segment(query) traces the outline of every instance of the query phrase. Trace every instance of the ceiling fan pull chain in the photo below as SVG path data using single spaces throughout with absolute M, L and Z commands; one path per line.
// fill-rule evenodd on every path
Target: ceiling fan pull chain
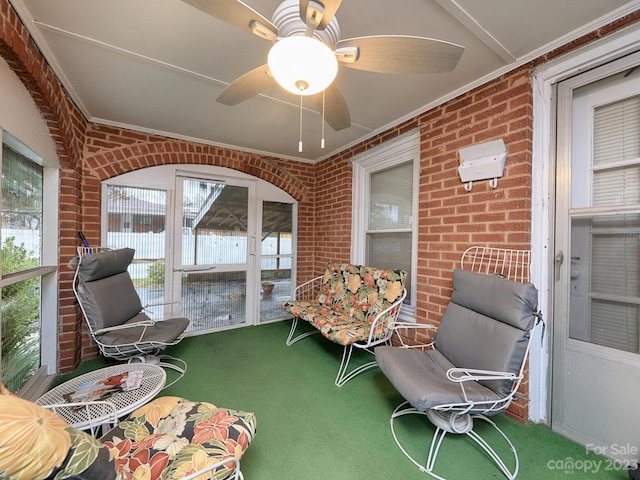
M 303 109 L 303 97 L 304 96 L 300 95 L 300 108 L 299 129 L 299 140 L 298 151 L 301 152 L 303 151 L 302 132 Z
M 327 90 L 323 90 L 322 93 L 322 115 L 321 136 L 321 146 L 320 144 L 321 149 L 325 149 L 325 91 Z

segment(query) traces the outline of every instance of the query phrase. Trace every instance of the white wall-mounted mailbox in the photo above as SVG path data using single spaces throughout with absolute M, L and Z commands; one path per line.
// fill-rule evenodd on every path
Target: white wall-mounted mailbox
M 460 164 L 458 171 L 461 181 L 465 183 L 465 190 L 470 191 L 472 188 L 472 182 L 480 180 L 490 179 L 490 185 L 493 189 L 497 187 L 497 179 L 503 175 L 507 152 L 506 151 L 506 146 L 503 140 L 499 139 L 463 148 L 459 150 Z

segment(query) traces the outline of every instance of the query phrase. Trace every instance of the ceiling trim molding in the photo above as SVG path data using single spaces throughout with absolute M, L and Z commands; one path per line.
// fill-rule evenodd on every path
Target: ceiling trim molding
M 439 5 L 463 25 L 476 37 L 508 64 L 515 62 L 518 59 L 492 35 L 471 17 L 468 12 L 461 7 L 455 0 L 436 0 L 436 3 Z
M 75 90 L 69 78 L 65 75 L 63 70 L 57 61 L 55 56 L 34 22 L 22 0 L 8 0 L 14 9 L 36 44 L 41 51 L 46 61 L 53 71 L 61 84 L 67 92 L 80 111 L 86 118 L 90 117 L 89 111 L 82 101 L 80 96 Z

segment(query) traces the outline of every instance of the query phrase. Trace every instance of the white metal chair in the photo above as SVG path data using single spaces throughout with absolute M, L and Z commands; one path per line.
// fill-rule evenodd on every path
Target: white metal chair
M 166 386 L 170 386 L 183 376 L 187 368 L 186 362 L 181 359 L 166 355 L 157 354 L 166 347 L 178 344 L 185 337 L 190 321 L 187 317 L 173 317 L 157 319 L 151 318 L 145 311 L 150 305 L 143 307 L 127 269 L 133 258 L 135 252 L 132 248 L 115 249 L 78 247 L 78 256 L 73 285 L 73 289 L 83 314 L 91 337 L 104 357 L 132 362 L 151 363 L 177 371 L 179 376 Z
M 515 479 L 519 469 L 519 461 L 516 449 L 507 436 L 489 417 L 505 411 L 516 396 L 522 380 L 533 331 L 541 319 L 537 309 L 538 291 L 529 281 L 531 253 L 526 251 L 479 247 L 472 247 L 463 254 L 461 268 L 455 270 L 453 276 L 454 293 L 438 327 L 435 339 L 413 349 L 408 345 L 378 347 L 375 351 L 377 363 L 385 375 L 405 399 L 394 411 L 390 420 L 392 433 L 398 447 L 420 470 L 438 479 L 445 479 L 435 471 L 436 463 L 444 438 L 448 433 L 465 434 L 484 450 L 508 479 Z M 394 423 L 397 418 L 409 414 L 424 414 L 436 428 L 425 463 L 418 462 L 401 444 Z M 497 452 L 474 428 L 474 420 L 481 420 L 495 429 L 505 441 L 513 456 L 510 461 L 503 459 Z M 422 325 L 430 334 L 436 327 Z

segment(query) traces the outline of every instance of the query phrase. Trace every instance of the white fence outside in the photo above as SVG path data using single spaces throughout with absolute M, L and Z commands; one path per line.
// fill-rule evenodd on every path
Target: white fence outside
M 198 237 L 197 249 L 198 253 L 197 264 L 234 264 L 246 262 L 247 248 L 247 238 L 243 236 L 227 236 L 210 235 Z M 106 246 L 113 248 L 130 247 L 136 250 L 135 258 L 149 260 L 164 259 L 165 253 L 165 233 L 152 233 L 108 232 Z M 19 246 L 23 245 L 27 251 L 33 253 L 36 257 L 40 256 L 40 230 L 12 229 L 2 229 L 2 236 L 3 242 L 10 237 L 15 239 L 14 243 Z M 262 257 L 261 268 L 265 270 L 277 269 L 277 259 L 269 256 L 277 255 L 278 245 L 276 238 L 268 237 L 262 243 Z M 196 237 L 189 230 L 185 230 L 182 237 L 183 247 L 182 265 L 192 265 L 196 263 L 192 257 L 196 247 Z M 131 266 L 130 271 L 132 278 L 144 278 L 148 276 L 148 263 L 138 263 Z M 288 253 L 292 252 L 292 242 L 290 238 L 280 238 L 280 251 Z M 291 257 L 280 258 L 279 269 L 291 269 Z
M 247 259 L 247 236 L 220 236 L 216 235 L 198 236 L 197 241 L 197 262 L 194 261 L 193 254 L 196 250 L 196 237 L 188 230 L 184 230 L 182 238 L 182 265 L 231 264 L 245 263 Z M 165 233 L 153 233 L 109 232 L 107 236 L 107 247 L 118 248 L 130 247 L 136 250 L 135 258 L 148 260 L 159 259 L 164 259 L 165 251 Z M 278 246 L 277 239 L 269 237 L 262 242 L 262 269 L 277 269 L 277 259 L 267 257 L 271 255 L 276 255 Z M 129 270 L 132 278 L 143 278 L 147 276 L 148 264 L 135 264 Z M 292 240 L 286 239 L 280 239 L 280 246 L 281 252 L 292 252 Z M 280 258 L 279 269 L 290 269 L 292 264 L 291 258 Z

